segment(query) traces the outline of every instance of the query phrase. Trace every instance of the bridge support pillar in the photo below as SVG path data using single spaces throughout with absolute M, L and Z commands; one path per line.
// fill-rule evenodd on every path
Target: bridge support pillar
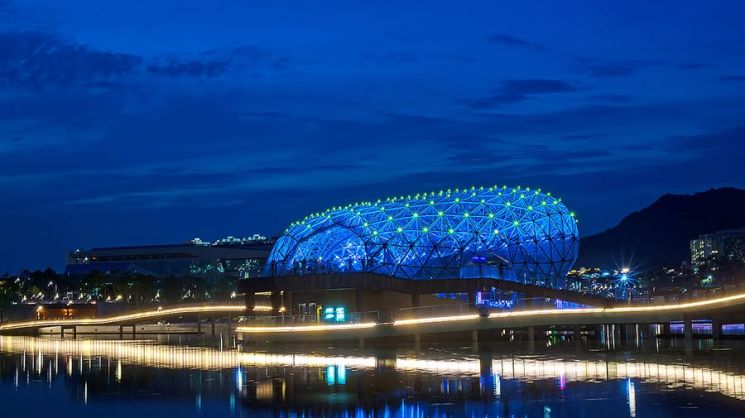
M 255 306 L 255 299 L 256 301 L 255 293 L 251 292 L 246 292 L 244 298 L 245 296 L 245 301 L 246 307 L 249 312 L 252 312 Z
M 132 336 L 134 340 L 136 337 L 136 324 L 132 324 Z
M 213 316 L 210 320 L 211 324 L 211 334 L 213 338 L 216 334 L 216 328 L 215 319 Z
M 692 348 L 693 343 L 692 328 L 692 322 L 691 318 L 685 316 L 684 321 L 684 329 L 685 345 L 686 349 L 691 348 Z
M 123 331 L 123 325 L 120 325 L 119 328 L 119 336 L 120 340 L 123 339 L 124 334 Z
M 411 297 L 411 307 L 413 307 L 415 308 L 420 306 L 420 295 L 418 294 L 412 294 Z
M 662 326 L 662 330 L 661 335 L 665 336 L 666 337 L 670 337 L 671 333 L 670 328 L 670 324 L 669 322 L 665 322 L 661 324 Z
M 718 319 L 712 319 L 712 339 L 717 340 L 721 339 L 722 335 L 722 321 Z
M 473 330 L 472 329 L 471 334 L 472 345 L 474 349 L 478 349 L 479 338 L 477 330 Z
M 358 348 L 364 348 L 365 346 L 365 342 L 364 338 L 359 338 L 358 341 Z
M 417 334 L 419 333 L 415 334 L 414 335 L 414 340 L 415 350 L 419 351 L 420 349 L 421 351 L 421 334 Z
M 197 333 L 200 334 L 202 333 L 201 326 L 201 317 L 197 317 Z
M 615 324 L 611 325 L 613 332 L 613 343 L 614 347 L 620 345 L 622 341 L 621 338 L 621 325 L 619 324 Z
M 527 330 L 528 348 L 529 352 L 534 352 L 535 350 L 535 328 L 534 326 L 530 326 L 526 328 L 528 329 Z
M 60 328 L 60 335 L 63 340 L 65 336 L 65 329 L 64 325 L 61 325 Z

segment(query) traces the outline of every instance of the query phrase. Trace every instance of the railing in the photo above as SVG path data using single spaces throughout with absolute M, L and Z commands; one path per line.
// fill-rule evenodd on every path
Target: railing
M 371 323 L 376 323 L 380 322 L 380 315 L 378 311 L 370 311 L 366 312 L 349 312 L 345 314 L 345 318 L 340 321 L 325 321 L 322 316 L 314 314 L 292 315 L 262 316 L 248 316 L 240 325 L 265 326 L 289 326 L 302 325 L 325 324 L 331 324 L 335 323 L 342 324 Z

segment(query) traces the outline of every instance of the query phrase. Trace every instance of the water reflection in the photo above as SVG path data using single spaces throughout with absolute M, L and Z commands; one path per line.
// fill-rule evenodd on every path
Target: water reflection
M 621 358 L 603 353 L 584 353 L 520 356 L 487 351 L 431 350 L 425 353 L 329 349 L 312 353 L 242 351 L 166 345 L 143 341 L 59 340 L 19 337 L 0 337 L 0 385 L 12 387 L 15 392 L 0 390 L 0 401 L 18 416 L 37 416 L 58 411 L 58 406 L 72 412 L 90 414 L 106 409 L 106 416 L 156 415 L 161 408 L 178 410 L 181 416 L 218 415 L 249 416 L 536 416 L 646 416 L 652 413 L 681 417 L 698 408 L 730 414 L 743 408 L 745 397 L 745 373 L 737 351 L 724 351 L 694 359 L 638 353 L 620 353 Z M 57 404 L 36 404 L 31 410 L 17 395 L 57 398 Z M 109 411 L 111 403 L 127 402 L 124 408 Z

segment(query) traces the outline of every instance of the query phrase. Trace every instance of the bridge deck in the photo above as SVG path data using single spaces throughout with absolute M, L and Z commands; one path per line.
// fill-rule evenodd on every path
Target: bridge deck
M 244 340 L 285 341 L 307 341 L 378 338 L 383 337 L 423 334 L 537 326 L 561 326 L 615 324 L 638 324 L 663 323 L 688 319 L 709 319 L 716 317 L 735 314 L 739 318 L 745 317 L 745 292 L 734 295 L 676 304 L 601 308 L 567 309 L 550 309 L 496 312 L 484 317 L 475 314 L 424 317 L 398 320 L 384 323 L 366 322 L 337 325 L 242 326 L 236 329 L 237 333 L 242 335 Z

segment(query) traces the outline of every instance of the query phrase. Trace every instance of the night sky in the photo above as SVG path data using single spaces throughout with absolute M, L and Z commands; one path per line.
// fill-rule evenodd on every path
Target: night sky
M 554 192 L 579 216 L 581 235 L 599 232 L 666 193 L 689 193 L 721 186 L 745 185 L 745 1 L 621 1 L 408 2 L 152 1 L 0 0 L 0 269 L 0 273 L 50 266 L 63 269 L 66 250 L 96 246 L 180 242 L 197 236 L 210 241 L 227 235 L 278 234 L 292 221 L 314 211 L 359 200 L 474 185 L 523 185 Z

